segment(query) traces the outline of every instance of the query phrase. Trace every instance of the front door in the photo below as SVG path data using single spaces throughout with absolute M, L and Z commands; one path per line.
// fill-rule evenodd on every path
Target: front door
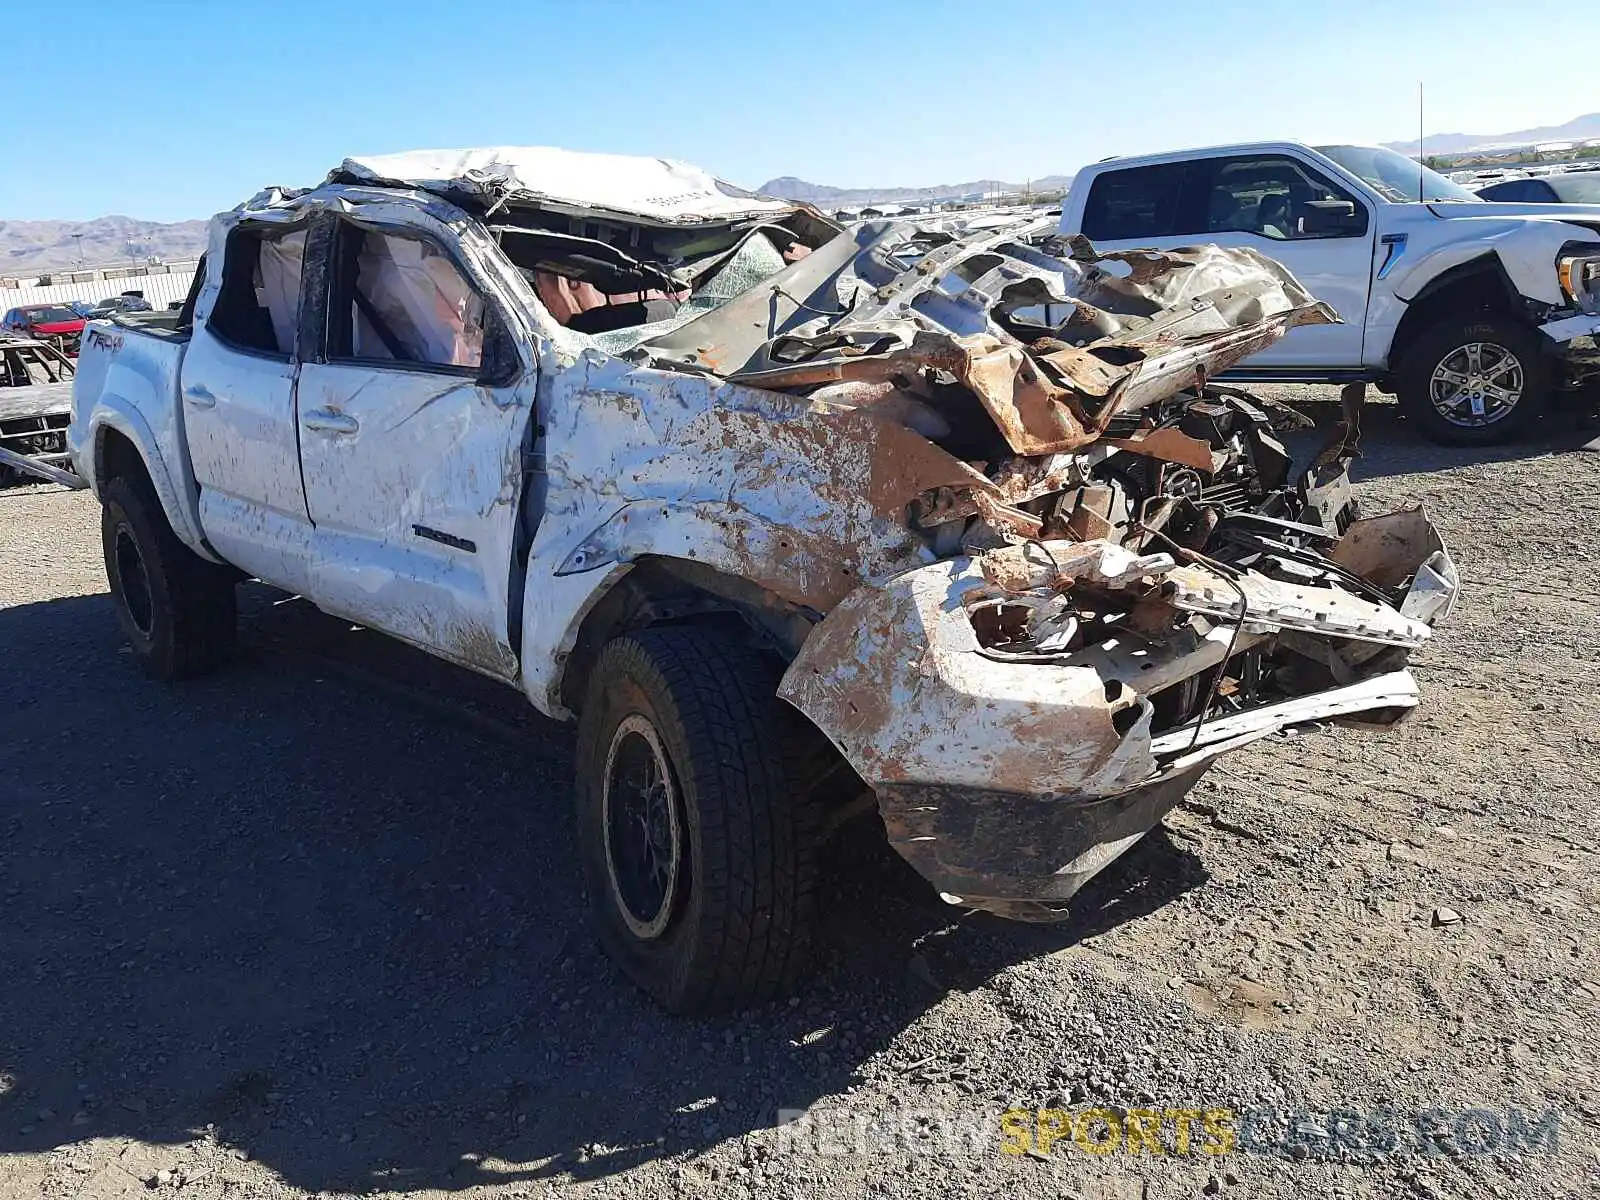
M 1283 264 L 1316 299 L 1326 302 L 1342 316 L 1344 324 L 1301 326 L 1244 364 L 1248 367 L 1358 368 L 1363 362 L 1363 338 L 1373 265 L 1374 225 L 1366 200 L 1351 193 L 1308 164 L 1282 153 L 1261 152 L 1250 155 L 1218 156 L 1106 172 L 1095 176 L 1085 207 L 1083 229 L 1098 249 L 1170 248 L 1205 243 L 1252 249 Z
M 341 218 L 334 231 L 326 300 L 326 337 L 322 352 L 300 369 L 297 408 L 306 502 L 315 531 L 315 579 L 308 594 L 322 608 L 396 636 L 492 676 L 513 681 L 519 670 L 510 637 L 510 573 L 521 489 L 522 441 L 533 405 L 532 373 L 511 354 L 485 354 L 485 344 L 499 345 L 503 319 L 485 288 L 435 240 L 412 229 L 365 227 Z

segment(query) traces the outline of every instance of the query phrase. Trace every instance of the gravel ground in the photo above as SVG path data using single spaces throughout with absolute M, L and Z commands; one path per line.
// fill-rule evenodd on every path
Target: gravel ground
M 1462 607 L 1419 661 L 1425 707 L 1393 734 L 1327 729 L 1273 740 L 1226 759 L 1181 809 L 1082 894 L 1073 920 L 1059 927 L 1018 926 L 946 908 L 863 827 L 840 838 L 829 864 L 826 960 L 795 1000 L 726 1020 L 669 1019 L 621 981 L 585 930 L 569 813 L 571 729 L 536 718 L 513 694 L 254 586 L 244 590 L 241 661 L 214 677 L 172 689 L 145 682 L 120 644 L 104 585 L 93 500 L 46 487 L 0 492 L 0 1195 L 262 1197 L 401 1192 L 655 1196 L 1395 1197 L 1588 1197 L 1600 1191 L 1600 1035 L 1597 1031 L 1595 794 L 1600 777 L 1599 455 L 1569 451 L 1587 435 L 1559 429 L 1545 443 L 1477 454 L 1423 447 L 1379 404 L 1355 479 L 1370 504 L 1426 501 L 1468 580 Z M 1198 1122 L 1188 1153 L 1090 1153 L 1066 1139 L 1046 1153 L 1001 1154 L 1004 1108 L 1234 1110 L 1235 1153 L 1205 1154 Z M 1507 1110 L 1558 1115 L 1554 1142 L 1473 1154 L 1504 1132 Z M 1372 1113 L 1396 1112 L 1399 1145 L 1386 1154 Z M 805 1108 L 830 1126 L 773 1127 L 782 1111 Z M 1325 1136 L 1336 1112 L 1361 1115 L 1353 1138 Z M 1328 394 L 1285 390 L 1330 420 Z

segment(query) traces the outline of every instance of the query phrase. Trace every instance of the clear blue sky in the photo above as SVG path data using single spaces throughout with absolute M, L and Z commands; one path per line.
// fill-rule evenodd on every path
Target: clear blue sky
M 784 173 L 838 186 L 911 185 L 1063 173 L 1107 155 L 1263 137 L 1388 141 L 1415 136 L 1417 80 L 1427 83 L 1428 131 L 1496 132 L 1563 121 L 1600 108 L 1591 5 L 1530 0 L 1316 0 L 1301 2 L 930 0 L 810 2 L 467 0 L 79 0 L 68 6 L 36 5 L 6 26 L 0 133 L 0 219 L 83 219 L 114 212 L 163 221 L 211 215 L 269 184 L 310 185 L 347 154 L 494 144 L 541 144 L 685 158 L 749 186 Z

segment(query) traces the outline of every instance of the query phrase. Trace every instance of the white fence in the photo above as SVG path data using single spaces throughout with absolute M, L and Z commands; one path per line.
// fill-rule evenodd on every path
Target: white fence
M 161 265 L 163 266 L 52 273 L 50 286 L 40 286 L 32 281 L 0 280 L 0 312 L 22 305 L 82 301 L 92 304 L 130 290 L 139 290 L 154 309 L 166 309 L 168 305 L 186 299 L 196 268 L 196 262 Z

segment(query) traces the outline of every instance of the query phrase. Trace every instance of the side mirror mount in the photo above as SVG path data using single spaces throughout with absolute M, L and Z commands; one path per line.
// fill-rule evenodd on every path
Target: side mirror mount
M 477 381 L 482 386 L 506 386 L 516 381 L 522 370 L 522 363 L 513 337 L 497 307 L 489 305 L 486 309 L 481 365 Z
M 1365 233 L 1367 226 L 1366 212 L 1353 200 L 1332 199 L 1309 201 L 1302 206 L 1300 221 L 1302 236 L 1325 236 L 1356 235 Z

